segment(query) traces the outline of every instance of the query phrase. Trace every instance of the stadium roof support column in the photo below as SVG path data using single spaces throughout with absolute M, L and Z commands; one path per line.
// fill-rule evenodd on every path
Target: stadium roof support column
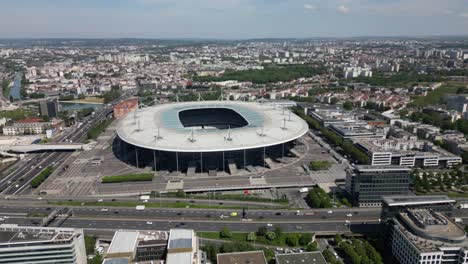
M 179 164 L 178 157 L 178 153 L 176 150 L 175 154 L 176 152 L 176 169 L 178 175 L 179 172 Z
M 135 145 L 135 153 L 136 163 L 136 167 L 139 168 L 138 153 L 138 149 Z

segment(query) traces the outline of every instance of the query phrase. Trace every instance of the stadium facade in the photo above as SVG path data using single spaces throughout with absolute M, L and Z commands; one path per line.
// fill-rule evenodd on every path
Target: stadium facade
M 119 157 L 126 162 L 138 167 L 151 167 L 157 171 L 175 171 L 190 174 L 202 172 L 212 172 L 222 171 L 233 174 L 238 170 L 256 166 L 267 167 L 270 160 L 280 161 L 284 157 L 295 155 L 294 147 L 298 138 L 302 137 L 308 130 L 308 124 L 289 110 L 272 105 L 252 102 L 222 101 L 200 101 L 198 102 L 169 103 L 138 109 L 130 113 L 118 123 L 117 132 L 118 143 L 117 152 Z

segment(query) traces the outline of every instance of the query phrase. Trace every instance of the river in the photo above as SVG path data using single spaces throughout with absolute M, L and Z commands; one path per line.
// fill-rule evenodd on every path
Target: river
M 14 100 L 21 100 L 21 97 L 20 92 L 21 88 L 22 74 L 20 73 L 16 73 L 15 78 L 13 82 L 13 86 L 11 88 L 10 92 L 9 97 L 13 97 Z

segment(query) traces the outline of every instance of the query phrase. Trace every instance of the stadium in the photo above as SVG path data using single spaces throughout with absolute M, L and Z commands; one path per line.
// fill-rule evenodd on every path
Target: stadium
M 137 109 L 130 113 L 118 123 L 116 132 L 118 141 L 116 153 L 119 158 L 128 163 L 140 168 L 145 168 L 149 167 L 156 171 L 162 171 L 184 173 L 189 176 L 198 173 L 208 173 L 214 175 L 222 172 L 236 175 L 238 170 L 254 171 L 256 167 L 271 168 L 276 162 L 281 163 L 282 159 L 299 155 L 294 150 L 298 139 L 308 131 L 307 123 L 287 109 L 276 107 L 270 104 L 264 104 L 252 102 L 222 101 L 201 101 L 196 102 L 170 103 Z

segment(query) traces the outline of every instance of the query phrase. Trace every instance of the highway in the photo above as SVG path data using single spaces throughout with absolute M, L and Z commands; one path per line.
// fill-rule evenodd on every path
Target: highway
M 253 231 L 257 230 L 259 226 L 266 226 L 270 228 L 277 226 L 281 226 L 285 232 L 314 232 L 324 234 L 334 234 L 337 232 L 350 232 L 350 225 L 346 224 L 342 221 L 330 220 L 304 221 L 264 221 L 260 222 L 245 220 L 247 221 L 217 220 L 184 220 L 178 219 L 170 220 L 148 219 L 143 220 L 139 219 L 122 218 L 99 218 L 71 217 L 59 225 L 62 227 L 71 227 L 87 229 L 95 229 L 114 230 L 123 229 L 146 230 L 168 230 L 172 228 L 189 228 L 198 231 L 218 231 L 227 226 L 231 231 Z M 23 225 L 37 225 L 41 220 L 41 218 L 16 215 L 11 215 L 1 222 L 4 223 Z M 375 232 L 378 227 L 378 221 L 357 221 L 351 221 L 351 230 L 354 232 Z M 55 223 L 60 221 L 54 221 L 48 226 L 56 226 Z
M 4 204 L 0 206 L 0 215 L 17 214 L 21 214 L 25 215 L 33 213 L 47 214 L 58 208 L 69 208 L 73 209 L 73 217 L 80 217 L 111 218 L 117 219 L 119 218 L 156 219 L 171 219 L 224 220 L 240 221 L 242 216 L 242 210 L 201 209 L 179 208 L 147 208 L 144 210 L 137 210 L 132 207 L 105 207 L 71 206 L 58 206 L 42 204 L 25 203 L 17 200 L 18 204 Z M 305 210 L 298 215 L 294 210 L 247 210 L 245 218 L 254 221 L 289 221 L 335 220 L 343 222 L 346 220 L 377 221 L 380 217 L 380 208 L 368 210 L 367 208 L 354 208 L 350 209 L 333 209 L 332 213 L 328 213 L 329 209 Z M 232 212 L 237 212 L 237 216 L 231 216 Z
M 1 194 L 11 195 L 20 193 L 29 187 L 29 183 L 44 169 L 49 166 L 58 164 L 70 156 L 72 152 L 47 152 L 49 153 L 32 154 L 27 158 L 18 162 L 15 166 L 16 169 L 10 174 L 4 177 L 0 182 L 0 190 Z M 89 117 L 84 119 L 81 126 L 76 124 L 54 141 L 57 142 L 67 142 L 65 141 L 79 142 L 83 140 L 87 134 L 88 129 L 108 116 L 112 111 L 111 107 L 106 106 L 96 111 L 95 117 Z

